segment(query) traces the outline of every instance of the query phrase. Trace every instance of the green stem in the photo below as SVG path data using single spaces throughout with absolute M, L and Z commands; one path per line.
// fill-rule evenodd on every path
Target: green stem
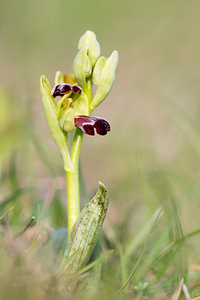
M 79 161 L 80 149 L 83 136 L 83 132 L 81 130 L 77 129 L 76 130 L 71 151 L 71 159 L 73 168 L 73 172 L 67 171 L 66 171 L 67 193 L 68 216 L 68 238 L 74 225 L 80 213 L 80 209 L 79 190 Z
M 87 85 L 84 89 L 84 91 L 88 98 L 90 104 L 92 100 L 92 80 L 91 75 L 87 80 Z
M 71 171 L 66 171 L 67 193 L 68 218 L 68 237 L 69 237 L 73 227 L 80 213 L 80 206 L 79 185 L 79 161 L 80 151 L 82 140 L 84 134 L 81 130 L 77 128 L 75 134 L 72 146 L 71 153 L 71 160 L 73 168 L 74 169 L 70 172 Z M 90 103 L 92 100 L 92 81 L 91 76 L 87 81 L 87 88 L 85 91 Z

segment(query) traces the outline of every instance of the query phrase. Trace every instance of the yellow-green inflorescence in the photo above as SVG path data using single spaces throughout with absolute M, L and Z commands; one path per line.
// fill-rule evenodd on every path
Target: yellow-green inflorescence
M 54 101 L 53 101 L 48 80 L 43 75 L 40 82 L 42 99 L 49 127 L 52 134 L 52 128 L 58 125 L 67 133 L 75 130 L 74 116 L 83 115 L 89 116 L 94 109 L 102 102 L 109 93 L 115 80 L 115 72 L 118 62 L 118 53 L 115 49 L 109 58 L 105 58 L 104 56 L 100 56 L 100 46 L 93 31 L 87 31 L 80 39 L 78 45 L 78 52 L 75 58 L 71 75 L 63 75 L 60 71 L 56 72 L 55 80 L 55 84 L 71 84 L 80 86 L 82 89 L 81 93 L 74 95 L 71 91 L 63 96 L 59 101 L 58 104 Z M 48 102 L 53 102 L 55 102 L 50 104 L 54 107 L 54 112 L 55 114 L 54 121 L 48 117 L 49 111 L 46 107 Z M 96 94 L 92 98 L 92 82 L 97 86 Z M 52 135 L 62 154 L 62 145 L 59 145 L 58 139 L 56 139 L 54 133 Z M 58 124 L 55 125 L 56 121 L 56 117 Z M 70 169 L 69 165 L 66 169 Z

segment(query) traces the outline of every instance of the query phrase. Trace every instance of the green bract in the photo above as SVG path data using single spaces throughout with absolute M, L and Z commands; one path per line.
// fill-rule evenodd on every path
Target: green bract
M 49 83 L 47 79 L 43 74 L 40 79 L 40 88 L 43 105 L 46 117 L 51 134 L 60 151 L 61 154 L 64 162 L 64 169 L 67 171 L 72 171 L 73 169 L 68 149 L 68 144 L 66 136 L 60 127 L 57 118 L 57 105 L 52 95 L 51 96 L 51 91 Z

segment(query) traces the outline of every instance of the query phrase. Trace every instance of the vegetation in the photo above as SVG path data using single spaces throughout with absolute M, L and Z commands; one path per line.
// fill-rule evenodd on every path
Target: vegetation
M 199 248 L 200 244 L 199 201 L 200 194 L 199 179 L 199 128 L 199 69 L 198 62 L 200 42 L 195 32 L 199 25 L 198 13 L 200 6 L 196 1 L 170 1 L 166 3 L 130 1 L 114 8 L 108 2 L 106 11 L 100 5 L 98 14 L 91 14 L 83 5 L 71 4 L 72 11 L 76 11 L 76 23 L 72 12 L 66 20 L 65 13 L 70 10 L 65 3 L 59 11 L 61 0 L 46 9 L 48 4 L 36 0 L 29 10 L 26 1 L 21 0 L 8 9 L 7 1 L 1 1 L 2 23 L 5 29 L 2 39 L 2 80 L 0 94 L 0 239 L 0 299 L 74 299 L 78 297 L 89 299 L 197 299 L 200 295 L 200 263 Z M 110 122 L 111 130 L 106 136 L 84 136 L 79 168 L 81 211 L 95 194 L 100 180 L 107 186 L 110 199 L 101 237 L 89 262 L 67 278 L 59 277 L 56 272 L 62 261 L 67 242 L 68 226 L 65 171 L 58 150 L 52 140 L 46 123 L 40 96 L 38 79 L 42 73 L 47 74 L 52 88 L 54 71 L 60 68 L 63 73 L 70 70 L 78 38 L 89 28 L 94 28 L 104 53 L 110 53 L 114 47 L 119 50 L 120 58 L 115 85 L 108 99 L 92 115 L 103 117 Z M 74 25 L 73 30 L 66 31 L 66 22 Z M 100 19 L 101 13 L 105 14 L 104 25 Z M 69 145 L 73 143 L 73 132 L 69 138 Z M 78 249 L 71 258 L 76 258 L 79 253 Z M 33 27 L 33 19 L 39 18 Z M 37 13 L 38 6 L 41 12 Z

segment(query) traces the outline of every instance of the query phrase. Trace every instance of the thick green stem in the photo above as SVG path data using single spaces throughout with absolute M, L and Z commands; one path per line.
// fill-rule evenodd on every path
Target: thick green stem
M 67 171 L 66 172 L 67 190 L 67 194 L 68 216 L 68 236 L 69 236 L 74 225 L 80 213 L 80 209 L 79 188 L 79 161 L 80 149 L 83 136 L 83 132 L 81 130 L 77 129 L 76 130 L 71 151 L 71 159 L 73 168 L 73 172 Z

